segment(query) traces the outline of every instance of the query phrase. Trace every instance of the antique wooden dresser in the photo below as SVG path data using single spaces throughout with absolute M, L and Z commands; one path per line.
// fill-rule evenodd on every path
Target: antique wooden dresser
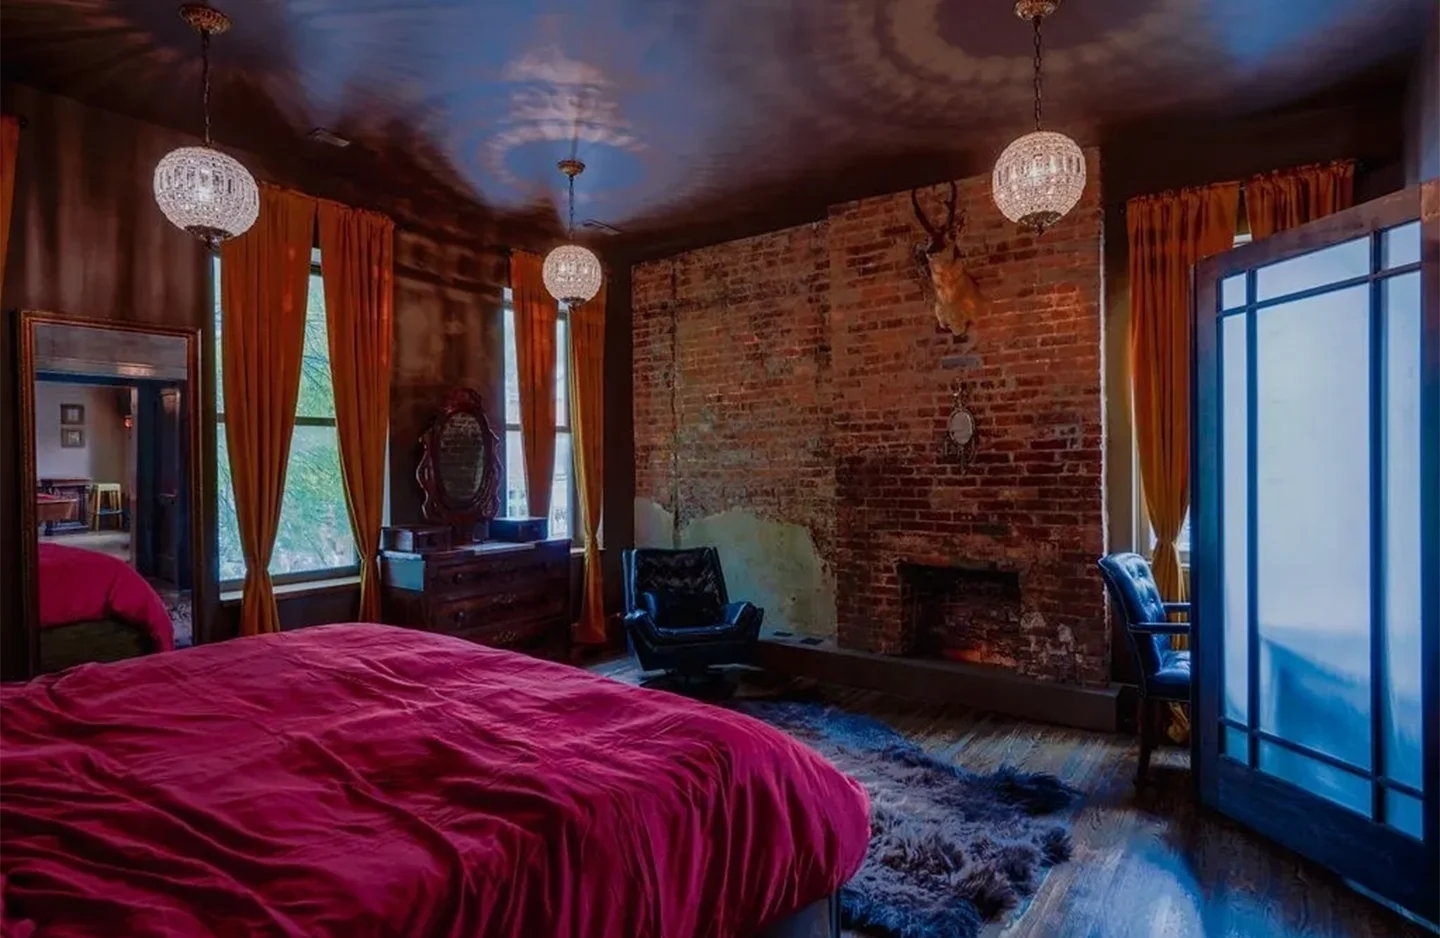
M 484 542 L 451 549 L 425 552 L 381 551 L 383 620 L 387 623 L 449 634 L 492 646 L 512 648 L 533 648 L 565 639 L 569 624 L 569 539 L 557 539 L 526 543 Z

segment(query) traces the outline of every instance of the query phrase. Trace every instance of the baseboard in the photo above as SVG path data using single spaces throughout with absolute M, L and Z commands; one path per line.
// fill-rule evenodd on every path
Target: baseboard
M 827 645 L 805 645 L 792 640 L 761 638 L 757 663 L 768 671 L 846 686 L 878 691 L 913 700 L 970 707 L 1041 722 L 1111 733 L 1117 730 L 1119 686 L 1089 687 L 1034 680 L 1000 668 L 934 659 L 909 658 L 840 649 Z

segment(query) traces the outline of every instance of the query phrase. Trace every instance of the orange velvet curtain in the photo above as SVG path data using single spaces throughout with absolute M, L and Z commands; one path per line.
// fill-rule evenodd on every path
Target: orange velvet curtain
M 1252 237 L 1257 240 L 1350 207 L 1353 203 L 1354 161 L 1338 161 L 1328 164 L 1303 166 L 1256 176 L 1245 184 L 1246 214 Z
M 604 342 L 606 291 L 603 287 L 596 297 L 569 312 L 569 353 L 570 413 L 575 471 L 580 495 L 580 519 L 584 534 L 584 590 L 580 619 L 575 630 L 575 642 L 583 644 L 603 644 L 606 640 L 603 579 L 600 554 L 599 527 L 602 512 L 604 435 Z
M 1232 247 L 1238 218 L 1239 184 L 1234 182 L 1131 199 L 1127 205 L 1131 302 L 1130 341 L 1134 416 L 1143 496 L 1157 539 L 1152 570 L 1163 596 L 1170 601 L 1184 600 L 1185 586 L 1176 541 L 1189 506 L 1191 355 L 1191 288 L 1194 263 Z
M 278 526 L 299 388 L 309 272 L 317 205 L 312 197 L 262 184 L 258 221 L 248 232 L 223 244 L 221 271 L 223 372 L 226 438 L 231 468 L 240 539 L 246 567 L 242 604 L 241 635 L 279 631 L 279 625 L 271 578 L 268 570 Z
M 18 119 L 10 115 L 0 115 L 0 295 L 3 295 L 4 270 L 8 247 L 8 237 L 13 204 L 13 196 L 18 146 L 20 130 Z
M 341 465 L 348 510 L 361 567 L 359 619 L 377 623 L 381 616 L 378 552 L 384 507 L 385 463 L 389 424 L 393 333 L 393 222 L 385 216 L 322 200 L 318 204 L 318 221 L 329 347 Z
M 522 448 L 525 466 L 528 514 L 533 517 L 549 517 L 554 464 L 556 427 L 556 326 L 558 306 L 543 284 L 543 262 L 539 256 L 517 251 L 511 254 L 510 277 L 515 326 Z

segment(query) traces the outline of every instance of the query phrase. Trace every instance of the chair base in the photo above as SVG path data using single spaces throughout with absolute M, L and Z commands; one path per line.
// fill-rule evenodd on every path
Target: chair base
M 1138 788 L 1149 781 L 1150 762 L 1154 749 L 1165 733 L 1171 706 L 1176 705 L 1188 708 L 1190 703 L 1183 701 L 1174 701 L 1141 696 L 1137 699 L 1136 724 L 1139 739 L 1139 757 L 1134 783 Z
M 729 700 L 734 694 L 736 689 L 734 684 L 726 678 L 723 672 L 713 668 L 669 671 L 643 679 L 640 686 L 649 689 L 662 690 L 705 701 Z

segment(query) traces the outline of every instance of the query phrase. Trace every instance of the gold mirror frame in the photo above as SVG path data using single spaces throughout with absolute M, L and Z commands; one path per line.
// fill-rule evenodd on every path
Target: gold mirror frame
M 190 536 L 192 611 L 192 634 L 197 644 L 208 634 L 202 624 L 208 605 L 211 578 L 204 551 L 203 484 L 203 461 L 199 450 L 202 443 L 200 330 L 143 323 L 93 319 L 41 310 L 21 309 L 18 321 L 20 488 L 21 584 L 23 620 L 26 631 L 29 677 L 39 674 L 39 587 L 38 532 L 35 497 L 37 485 L 35 399 L 35 326 L 60 325 L 127 333 L 177 337 L 186 341 L 186 364 L 188 375 L 185 392 L 189 441 L 186 456 L 187 475 L 190 488 Z

